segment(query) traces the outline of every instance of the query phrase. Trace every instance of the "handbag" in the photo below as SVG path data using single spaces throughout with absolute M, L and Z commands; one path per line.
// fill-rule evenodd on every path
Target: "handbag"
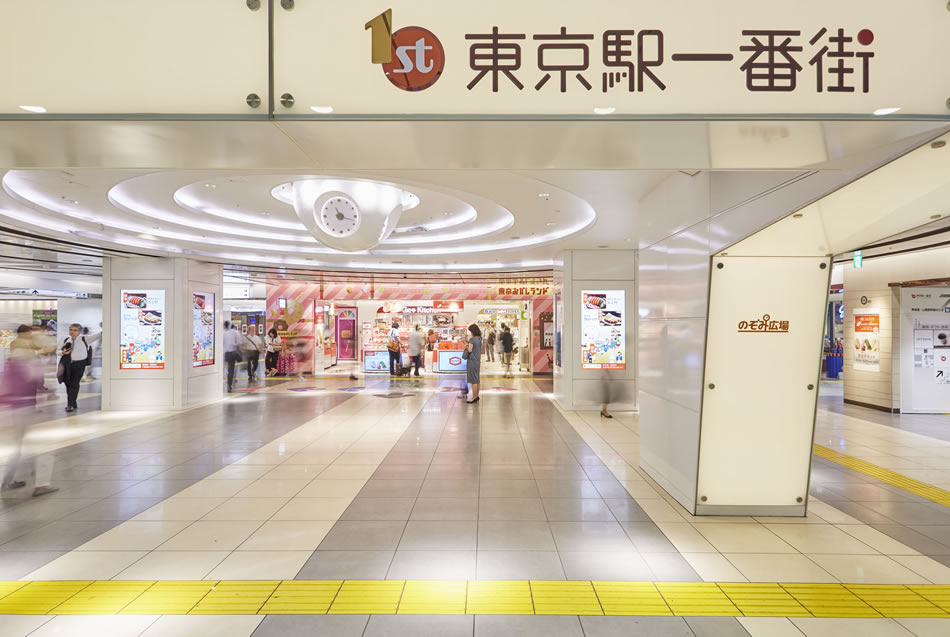
M 390 339 L 387 345 L 388 350 L 391 352 L 399 352 L 401 349 L 401 345 L 398 340 Z

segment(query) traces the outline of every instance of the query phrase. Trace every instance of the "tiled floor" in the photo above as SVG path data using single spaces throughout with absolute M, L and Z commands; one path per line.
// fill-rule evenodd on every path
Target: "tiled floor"
M 821 458 L 815 459 L 807 519 L 692 518 L 640 471 L 636 418 L 628 413 L 606 422 L 589 413 L 563 412 L 543 395 L 549 383 L 518 379 L 493 383 L 516 391 L 486 392 L 476 408 L 455 398 L 452 379 L 414 381 L 362 380 L 355 384 L 336 376 L 303 382 L 285 381 L 184 413 L 116 416 L 88 410 L 68 420 L 77 430 L 45 444 L 56 453 L 55 480 L 62 492 L 36 502 L 7 491 L 0 505 L 0 579 L 273 579 L 582 580 L 950 584 L 950 509 Z M 323 630 L 335 635 L 457 634 L 698 635 L 950 634 L 946 620 L 810 620 L 798 618 L 632 618 L 476 616 L 275 616 L 266 617 L 110 617 L 103 628 L 119 634 L 291 635 Z M 817 441 L 842 452 L 946 488 L 950 487 L 950 443 L 932 438 L 932 424 L 914 418 L 907 432 L 875 415 L 822 398 Z M 4 634 L 86 634 L 95 621 L 64 617 L 0 617 Z M 64 421 L 51 411 L 36 415 L 37 429 L 55 430 Z

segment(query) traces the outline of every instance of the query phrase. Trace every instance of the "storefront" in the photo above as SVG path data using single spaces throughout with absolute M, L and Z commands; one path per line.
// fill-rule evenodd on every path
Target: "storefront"
M 409 337 L 418 327 L 425 342 L 424 366 L 429 372 L 458 375 L 466 370 L 466 362 L 461 356 L 469 324 L 479 324 L 487 342 L 488 331 L 498 331 L 503 324 L 509 326 L 518 352 L 514 360 L 514 370 L 538 373 L 550 372 L 553 347 L 553 299 L 549 298 L 550 286 L 461 285 L 433 287 L 414 285 L 342 285 L 295 283 L 268 286 L 267 327 L 275 326 L 284 341 L 285 356 L 293 353 L 297 370 L 305 374 L 318 373 L 339 363 L 353 362 L 365 373 L 389 373 L 389 336 L 394 320 L 397 324 L 404 365 L 408 365 Z

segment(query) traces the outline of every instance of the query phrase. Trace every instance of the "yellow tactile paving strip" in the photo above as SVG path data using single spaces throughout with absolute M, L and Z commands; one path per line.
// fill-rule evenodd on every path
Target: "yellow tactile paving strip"
M 882 481 L 942 505 L 950 507 L 950 492 L 860 459 L 841 453 L 820 445 L 814 444 L 813 449 L 815 455 Z
M 255 580 L 251 581 L 60 581 L 0 582 L 0 614 L 99 615 L 131 614 L 164 615 L 200 614 L 221 615 L 248 614 L 498 614 L 644 616 L 853 617 L 927 617 L 950 618 L 950 585 L 891 585 L 565 581 L 299 580 Z

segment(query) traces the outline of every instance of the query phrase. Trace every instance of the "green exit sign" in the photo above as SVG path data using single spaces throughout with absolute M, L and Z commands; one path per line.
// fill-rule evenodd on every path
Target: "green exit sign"
M 861 250 L 858 250 L 853 253 L 853 268 L 861 268 L 863 265 L 863 256 Z

